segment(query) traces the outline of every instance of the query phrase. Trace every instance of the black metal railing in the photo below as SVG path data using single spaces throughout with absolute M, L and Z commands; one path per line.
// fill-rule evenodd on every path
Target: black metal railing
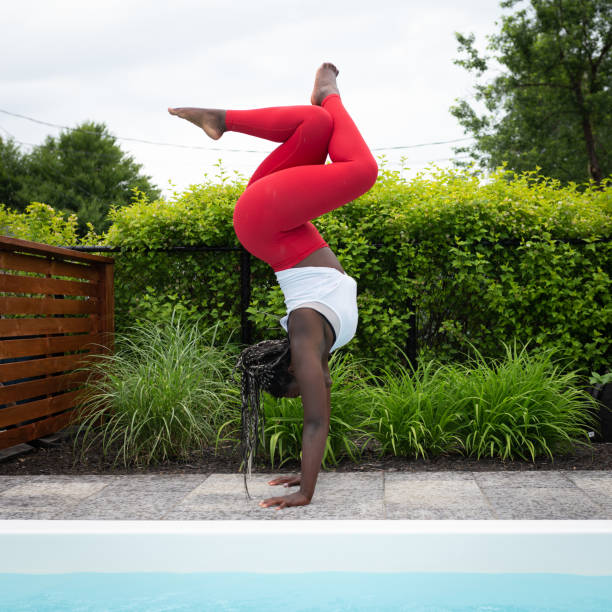
M 179 246 L 139 249 L 138 252 L 239 252 L 240 272 L 240 304 L 241 342 L 246 345 L 251 344 L 252 340 L 252 329 L 247 312 L 251 298 L 251 254 L 241 246 L 219 246 L 195 245 L 193 246 Z M 409 297 L 406 304 L 409 314 L 409 330 L 405 345 L 405 353 L 411 363 L 415 366 L 418 349 L 417 315 L 413 298 Z M 94 252 L 109 252 L 134 251 L 123 247 L 79 245 L 62 247 L 79 251 Z M 501 239 L 497 241 L 491 241 L 483 239 L 477 243 L 487 246 L 498 244 L 505 246 L 518 246 L 525 243 L 525 240 L 513 239 Z M 607 243 L 612 242 L 612 238 L 606 238 L 593 240 L 575 239 L 554 239 L 550 242 L 574 244 L 599 243 Z M 379 244 L 372 244 L 372 248 L 379 248 L 387 245 Z M 532 243 L 547 242 L 549 241 L 529 240 Z

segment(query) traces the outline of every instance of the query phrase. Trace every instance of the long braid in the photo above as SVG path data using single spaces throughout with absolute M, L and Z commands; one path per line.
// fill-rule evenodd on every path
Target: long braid
M 280 362 L 287 356 L 290 350 L 289 340 L 286 338 L 281 340 L 267 340 L 248 347 L 242 351 L 235 366 L 234 371 L 239 370 L 241 374 L 241 435 L 243 464 L 245 468 L 244 475 L 244 484 L 247 497 L 251 499 L 247 485 L 247 472 L 250 479 L 253 457 L 257 451 L 259 429 L 265 444 L 265 415 L 262 405 L 262 390 L 269 390 L 275 378 L 275 371 Z

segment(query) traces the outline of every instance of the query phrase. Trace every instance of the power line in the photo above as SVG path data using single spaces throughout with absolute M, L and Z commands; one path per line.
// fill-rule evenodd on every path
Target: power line
M 186 145 L 118 136 L 115 139 L 159 146 L 164 146 L 189 149 L 205 150 L 227 152 L 258 153 L 269 153 L 269 151 L 220 148 L 216 147 L 205 147 L 193 145 Z M 465 137 L 456 139 L 409 145 L 405 145 L 385 147 L 378 147 L 370 149 L 374 151 L 399 150 L 446 144 L 464 141 L 473 139 L 473 137 Z M 82 132 L 91 134 L 98 135 L 98 132 L 89 131 L 44 121 L 2 109 L 0 109 L 1 113 L 30 121 L 38 124 L 71 131 L 78 129 Z M 31 146 L 29 143 L 21 143 Z
M 464 156 L 450 157 L 434 159 L 430 160 L 405 160 L 409 164 L 420 165 L 424 165 L 437 162 L 446 161 L 450 161 L 468 159 L 469 155 Z
M 467 159 L 470 155 L 459 156 L 422 160 L 412 160 L 406 159 L 407 162 L 412 165 L 425 165 L 431 163 L 446 161 Z M 6 130 L 0 125 L 0 129 L 3 129 L 12 138 L 14 142 L 24 146 L 34 147 L 39 146 L 34 144 L 21 141 L 16 139 Z M 91 156 L 91 151 L 71 148 L 69 152 L 72 154 L 87 156 Z M 95 159 L 114 159 L 114 157 L 97 155 Z
M 424 165 L 432 163 L 467 159 L 470 156 L 464 155 L 462 156 L 449 157 L 423 160 L 405 160 L 411 165 Z M 31 147 L 36 147 L 37 145 L 18 140 L 10 132 L 0 125 L 0 129 L 2 130 L 12 138 L 15 143 Z M 70 152 L 72 154 L 78 154 L 90 156 L 91 155 L 91 151 L 82 150 L 71 147 Z M 427 145 L 413 145 L 409 146 L 414 148 Z M 380 148 L 374 148 L 376 149 L 371 149 L 372 151 L 385 150 Z M 390 147 L 386 149 L 392 149 L 402 148 L 404 147 Z M 458 139 L 454 141 L 444 141 L 447 142 L 454 142 L 466 139 Z M 430 144 L 444 144 L 440 142 L 441 143 L 427 143 Z
M 444 161 L 468 159 L 468 154 L 463 156 L 449 157 L 424 160 L 406 160 L 409 164 L 420 165 Z M 91 151 L 72 148 L 68 151 L 72 154 L 91 156 Z M 6 130 L 0 126 L 13 140 L 15 142 L 19 144 L 34 147 L 39 146 L 34 144 L 21 141 L 16 139 Z M 111 156 L 103 156 L 97 155 L 95 159 L 111 159 Z M 377 150 L 376 148 L 371 150 Z
M 0 126 L 0 130 L 1 128 L 8 136 L 14 140 L 16 140 L 15 139 L 12 133 L 11 133 L 2 126 Z
M 406 149 L 422 147 L 426 146 L 446 144 L 468 140 L 472 140 L 474 137 L 465 137 L 451 140 L 434 142 L 424 143 L 411 145 L 384 147 L 373 148 L 370 150 L 374 151 L 389 150 Z
M 167 146 L 181 148 L 218 151 L 237 152 L 260 153 L 268 153 L 267 151 L 255 150 L 228 149 L 213 147 L 204 147 L 192 145 L 186 145 L 139 139 L 127 137 L 115 136 L 116 139 L 121 140 L 141 143 L 159 146 Z M 56 128 L 63 129 L 70 131 L 79 131 L 86 134 L 99 135 L 98 132 L 77 128 L 73 128 L 64 125 L 47 122 L 23 115 L 0 109 L 0 112 L 12 116 L 27 120 L 39 124 Z

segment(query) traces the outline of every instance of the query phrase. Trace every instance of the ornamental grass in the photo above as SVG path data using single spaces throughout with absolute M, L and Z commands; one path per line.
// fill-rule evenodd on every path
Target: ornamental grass
M 400 365 L 376 377 L 376 384 L 370 391 L 371 412 L 362 425 L 380 443 L 380 453 L 415 458 L 459 454 L 479 459 L 486 456 L 513 460 L 517 457 L 527 460 L 546 454 L 554 461 L 554 454 L 570 454 L 576 445 L 591 446 L 587 431 L 598 427 L 594 414 L 595 400 L 580 386 L 578 372 L 570 369 L 571 363 L 558 356 L 556 348 L 552 347 L 529 354 L 526 345 L 519 349 L 515 341 L 512 345 L 504 343 L 505 357 L 500 359 L 486 359 L 472 346 L 475 356 L 469 357 L 466 362 L 441 365 L 431 361 L 421 363 L 415 370 Z
M 80 421 L 74 443 L 77 459 L 83 460 L 94 443 L 101 442 L 104 456 L 113 458 L 113 466 L 120 462 L 125 466 L 154 464 L 165 460 L 186 459 L 192 452 L 214 443 L 217 430 L 228 407 L 240 401 L 238 391 L 230 384 L 235 350 L 227 343 L 216 347 L 218 325 L 202 329 L 198 322 L 189 322 L 173 310 L 168 322 L 162 324 L 147 322 L 131 328 L 129 332 L 117 334 L 115 354 L 97 355 L 83 393 L 87 398 L 80 407 Z
M 344 458 L 358 462 L 366 448 L 375 449 L 381 457 L 388 455 L 425 459 L 442 455 L 459 455 L 478 458 L 487 457 L 514 460 L 518 458 L 527 461 L 546 454 L 554 463 L 554 456 L 571 453 L 577 445 L 591 446 L 588 431 L 598 429 L 594 400 L 580 385 L 580 377 L 554 347 L 529 353 L 527 344 L 519 349 L 516 342 L 504 345 L 505 355 L 502 359 L 486 359 L 473 347 L 474 355 L 462 363 L 444 364 L 432 360 L 420 361 L 415 368 L 398 363 L 376 375 L 371 372 L 365 362 L 352 359 L 349 354 L 334 353 L 329 365 L 332 379 L 330 428 L 322 464 L 324 469 Z M 264 395 L 265 437 L 260 439 L 263 457 L 273 467 L 301 458 L 303 415 L 300 398 L 277 399 Z M 240 415 L 235 409 L 218 432 L 217 441 L 239 441 Z

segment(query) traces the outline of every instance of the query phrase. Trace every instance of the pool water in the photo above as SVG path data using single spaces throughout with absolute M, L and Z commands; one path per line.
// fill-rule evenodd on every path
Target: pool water
M 360 611 L 365 610 L 431 612 L 485 611 L 490 612 L 561 612 L 609 612 L 612 608 L 612 576 L 594 576 L 569 574 L 471 573 L 372 573 L 327 571 L 298 573 L 161 573 L 157 572 L 123 573 L 0 574 L 0 608 L 12 612 L 49 612 L 54 611 L 87 612 L 249 611 L 271 610 L 310 611 Z

